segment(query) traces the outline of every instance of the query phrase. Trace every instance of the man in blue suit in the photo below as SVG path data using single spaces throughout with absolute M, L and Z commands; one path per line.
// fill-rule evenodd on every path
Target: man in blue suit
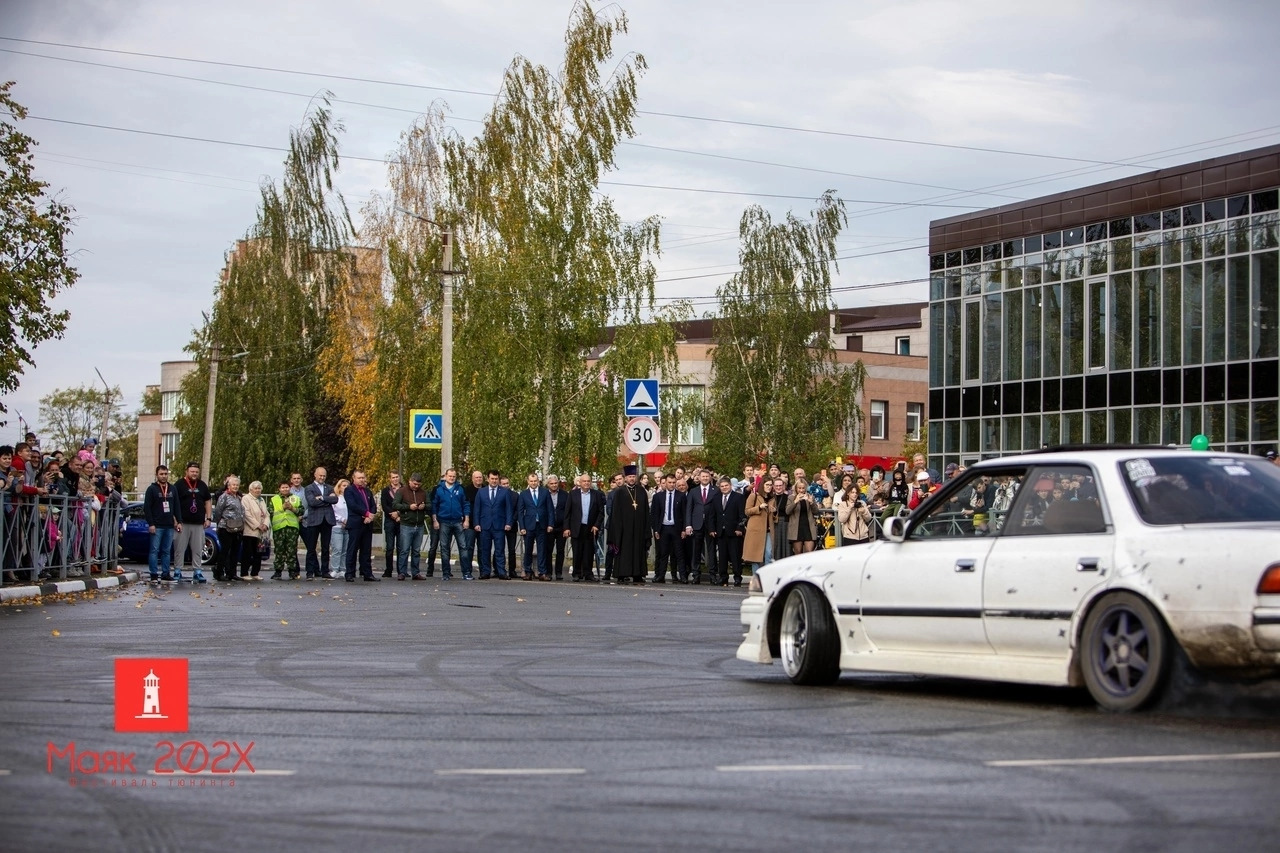
M 528 487 L 520 492 L 517 498 L 516 509 L 517 526 L 524 545 L 523 569 L 525 580 L 534 579 L 532 563 L 535 546 L 537 551 L 537 579 L 543 581 L 548 581 L 547 538 L 548 530 L 554 526 L 551 517 L 549 491 L 541 485 L 538 474 L 532 473 L 527 476 Z
M 668 473 L 661 478 L 661 488 L 655 494 L 650 504 L 650 524 L 656 544 L 655 573 L 654 583 L 666 583 L 665 577 L 669 566 L 673 583 L 679 582 L 687 575 L 682 544 L 687 493 L 676 490 L 676 475 Z
M 480 579 L 489 579 L 492 575 L 506 580 L 505 553 L 506 531 L 511 530 L 513 521 L 510 490 L 499 485 L 500 472 L 495 469 L 488 472 L 488 484 L 480 487 L 477 491 L 471 519 L 476 535 L 479 557 Z

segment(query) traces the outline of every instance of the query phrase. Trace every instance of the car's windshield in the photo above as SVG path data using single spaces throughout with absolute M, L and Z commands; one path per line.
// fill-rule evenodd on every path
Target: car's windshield
M 1203 454 L 1205 455 L 1129 459 L 1121 463 L 1121 471 L 1140 516 L 1147 523 L 1156 525 L 1262 521 L 1280 522 L 1280 468 L 1266 461 Z

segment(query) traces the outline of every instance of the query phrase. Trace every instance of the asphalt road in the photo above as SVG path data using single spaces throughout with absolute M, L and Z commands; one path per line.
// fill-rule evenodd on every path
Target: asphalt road
M 7 850 L 365 850 L 1083 850 L 1275 850 L 1280 821 L 1280 690 L 1274 685 L 1198 689 L 1184 706 L 1129 717 L 1099 713 L 1081 692 L 931 679 L 847 676 L 833 689 L 793 688 L 779 670 L 735 661 L 741 591 L 652 585 L 641 587 L 456 580 L 449 583 L 262 583 L 230 589 L 181 587 L 163 594 L 141 587 L 69 601 L 1 608 L 0 848 Z M 189 657 L 191 726 L 182 736 L 117 733 L 112 722 L 114 657 Z M 255 774 L 185 779 L 152 775 L 157 740 L 248 743 Z M 64 758 L 48 773 L 47 743 L 87 750 L 136 751 L 136 773 L 106 774 L 99 787 L 71 786 Z M 110 787 L 116 775 L 143 787 Z

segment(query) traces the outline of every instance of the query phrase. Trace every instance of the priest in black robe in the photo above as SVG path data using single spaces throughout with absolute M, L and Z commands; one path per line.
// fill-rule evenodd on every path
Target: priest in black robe
M 614 489 L 610 497 L 611 511 L 608 529 L 608 545 L 615 554 L 614 575 L 618 583 L 643 583 L 647 573 L 647 554 L 651 538 L 649 523 L 649 504 L 647 492 L 638 482 L 637 467 L 630 465 L 625 467 L 623 484 Z

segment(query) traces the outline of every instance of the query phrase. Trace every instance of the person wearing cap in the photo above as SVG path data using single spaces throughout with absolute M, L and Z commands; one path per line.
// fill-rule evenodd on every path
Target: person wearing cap
M 1269 450 L 1264 454 L 1266 459 L 1268 459 L 1273 464 L 1280 465 L 1280 455 L 1278 455 L 1276 450 Z
M 921 469 L 916 472 L 915 477 L 916 482 L 911 491 L 911 496 L 908 502 L 908 507 L 914 511 L 921 503 L 938 490 L 939 486 L 932 482 L 929 471 Z
M 618 584 L 633 583 L 643 583 L 647 573 L 647 554 L 651 538 L 648 493 L 638 484 L 638 471 L 636 465 L 626 465 L 623 471 L 623 483 L 612 491 L 609 502 L 611 508 L 608 530 L 609 551 L 614 554 L 613 572 Z
M 957 472 L 960 470 L 960 466 L 956 463 L 952 462 L 947 464 L 944 470 L 946 481 L 953 479 Z

